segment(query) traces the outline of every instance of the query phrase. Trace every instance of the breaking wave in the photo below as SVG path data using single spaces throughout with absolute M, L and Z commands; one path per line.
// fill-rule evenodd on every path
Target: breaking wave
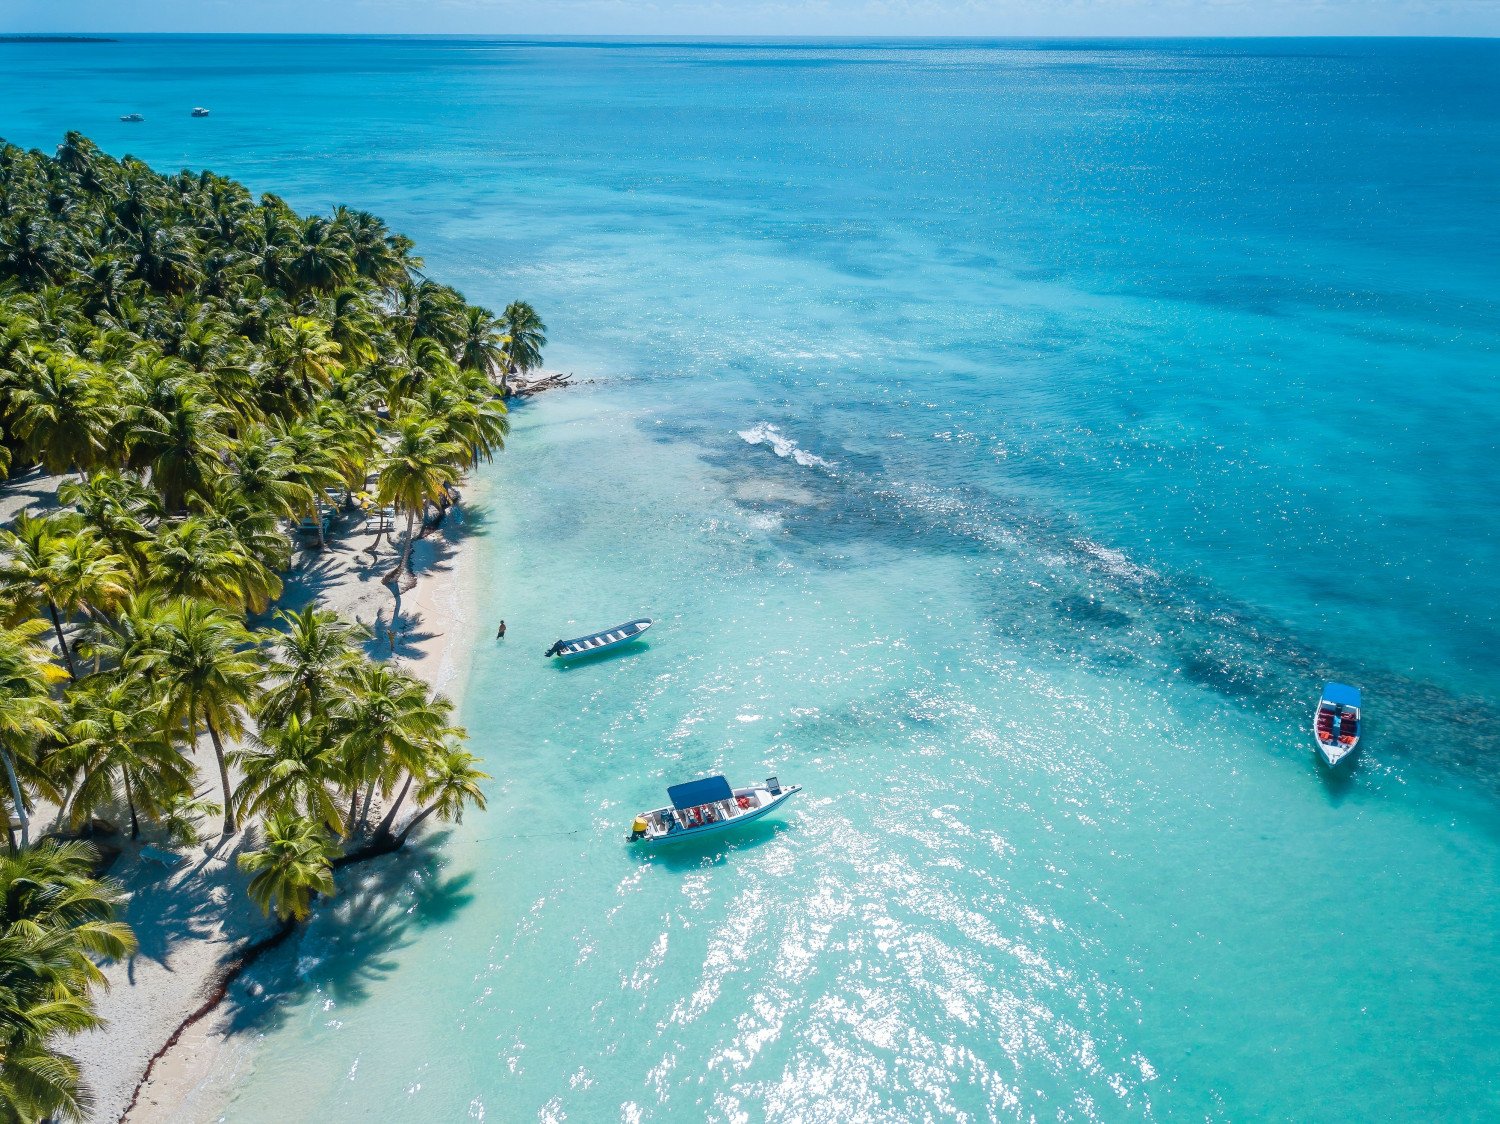
M 738 431 L 738 436 L 751 445 L 768 445 L 778 458 L 790 459 L 805 467 L 818 467 L 829 469 L 833 467 L 830 462 L 800 447 L 796 441 L 784 435 L 776 425 L 762 422 L 749 429 Z

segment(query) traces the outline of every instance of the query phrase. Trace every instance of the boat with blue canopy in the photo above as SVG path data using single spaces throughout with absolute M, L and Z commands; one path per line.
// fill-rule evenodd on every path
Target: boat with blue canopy
M 799 785 L 781 785 L 777 777 L 768 777 L 763 784 L 733 789 L 722 774 L 668 787 L 671 805 L 638 814 L 632 823 L 630 840 L 653 844 L 683 841 L 717 833 L 744 825 L 767 815 L 802 789 Z
M 1330 682 L 1325 685 L 1315 714 L 1314 725 L 1315 742 L 1322 759 L 1332 768 L 1354 752 L 1360 742 L 1361 694 L 1358 689 L 1344 684 Z
M 568 660 L 599 653 L 626 645 L 641 637 L 654 623 L 650 618 L 641 618 L 602 631 L 569 640 L 558 640 L 544 654 L 547 658 L 557 657 L 563 660 Z

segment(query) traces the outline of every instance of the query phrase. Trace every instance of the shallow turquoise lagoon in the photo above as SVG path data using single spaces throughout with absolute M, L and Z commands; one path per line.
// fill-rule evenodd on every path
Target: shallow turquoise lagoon
M 433 273 L 485 303 L 531 299 L 551 327 L 550 364 L 599 381 L 518 408 L 509 452 L 470 487 L 469 520 L 484 574 L 464 716 L 492 775 L 489 811 L 345 891 L 289 958 L 260 975 L 274 1002 L 240 995 L 231 1120 L 1493 1119 L 1500 1111 L 1499 528 L 1500 48 L 1492 42 L 686 43 L 194 39 L 0 49 L 0 136 L 47 147 L 71 127 L 163 166 L 213 166 L 309 209 L 349 201 L 417 238 Z M 738 782 L 774 773 L 808 787 L 782 818 L 727 843 L 643 857 L 622 842 L 629 817 L 677 780 L 721 768 Z M 1307 721 L 1325 676 L 1366 688 L 1368 745 L 1345 776 L 1313 764 Z M 659 624 L 635 651 L 565 670 L 539 656 L 551 641 L 645 613 Z

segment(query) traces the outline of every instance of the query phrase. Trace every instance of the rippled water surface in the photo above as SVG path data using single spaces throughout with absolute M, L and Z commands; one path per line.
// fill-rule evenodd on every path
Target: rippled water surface
M 517 409 L 511 451 L 472 487 L 469 516 L 485 574 L 465 716 L 492 775 L 489 812 L 345 891 L 302 942 L 275 1004 L 241 1001 L 243 1079 L 228 1120 L 1493 1119 L 1500 1111 L 1500 846 L 1495 708 L 1500 672 L 1499 236 L 1500 46 L 1486 42 L 711 44 L 135 40 L 116 45 L 0 47 L 0 135 L 49 147 L 70 127 L 162 166 L 213 166 L 309 209 L 349 201 L 416 237 L 434 274 L 491 305 L 525 296 L 549 322 L 554 364 L 601 380 Z M 627 819 L 677 780 L 721 768 L 738 782 L 776 772 L 807 787 L 784 816 L 724 843 L 642 856 L 621 842 Z M 1327 676 L 1366 688 L 1367 747 L 1344 776 L 1314 766 L 1306 725 Z M 645 612 L 659 624 L 636 651 L 564 671 L 539 657 L 550 641 Z

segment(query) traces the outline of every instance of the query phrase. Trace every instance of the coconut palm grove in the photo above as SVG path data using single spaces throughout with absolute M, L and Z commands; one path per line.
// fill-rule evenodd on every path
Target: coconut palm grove
M 368 505 L 398 536 L 386 582 L 409 584 L 412 541 L 454 502 L 454 485 L 468 467 L 502 449 L 507 430 L 503 380 L 540 362 L 544 325 L 519 301 L 498 317 L 424 275 L 413 245 L 370 214 L 341 207 L 328 216 L 300 216 L 283 201 L 209 172 L 162 175 L 129 156 L 116 160 L 71 132 L 52 156 L 0 143 L 0 458 L 7 473 L 42 470 L 60 477 L 55 507 L 21 514 L 0 535 L 0 795 L 10 815 L 8 855 L 0 859 L 0 1111 L 4 1120 L 83 1119 L 89 1104 L 76 1067 L 54 1044 L 97 1023 L 90 996 L 104 982 L 96 960 L 128 953 L 134 938 L 112 914 L 120 889 L 95 875 L 99 854 L 82 836 L 103 813 L 126 816 L 131 837 L 147 830 L 182 842 L 254 829 L 258 846 L 240 857 L 255 902 L 293 924 L 335 889 L 336 865 L 396 848 L 424 820 L 457 821 L 467 806 L 482 806 L 481 773 L 448 702 L 419 679 L 366 655 L 367 628 L 314 605 L 294 612 L 275 605 L 295 548 L 319 549 L 329 508 Z M 32 822 L 43 806 L 56 826 L 40 836 Z

